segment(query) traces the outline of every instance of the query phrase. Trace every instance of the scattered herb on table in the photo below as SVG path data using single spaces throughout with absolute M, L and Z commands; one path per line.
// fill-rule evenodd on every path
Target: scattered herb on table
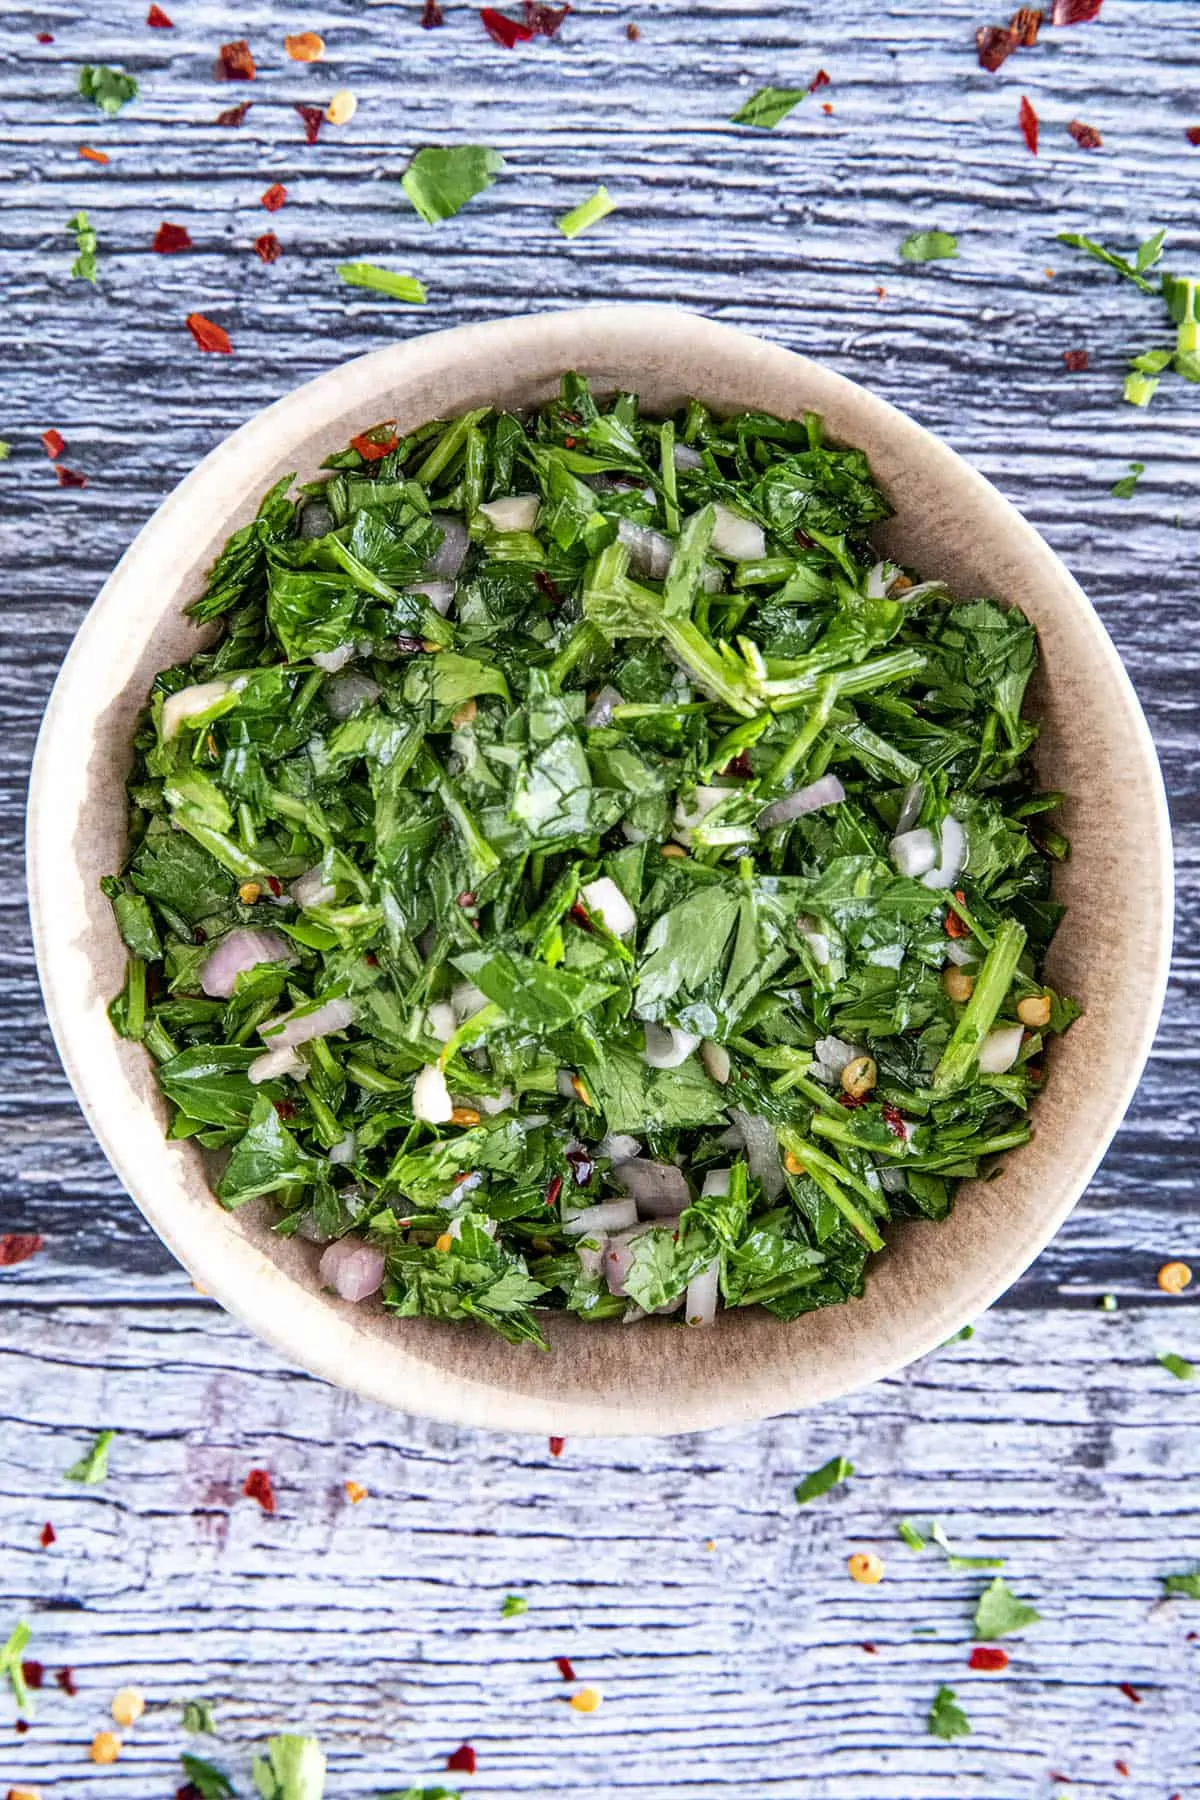
M 442 148 L 426 147 L 416 153 L 401 178 L 402 185 L 416 210 L 427 223 L 434 224 L 456 215 L 468 201 L 491 186 L 506 164 L 498 152 L 484 146 L 460 145 Z
M 921 263 L 937 260 L 954 259 L 958 258 L 958 240 L 955 234 L 936 229 L 913 232 L 900 245 L 900 255 L 904 260 Z
M 4 440 L 0 440 L 0 461 L 5 461 L 11 456 L 11 444 Z
M 1157 1360 L 1167 1371 L 1180 1381 L 1191 1381 L 1196 1378 L 1197 1369 L 1195 1364 L 1174 1352 L 1164 1351 L 1157 1353 Z
M 805 1504 L 827 1493 L 836 1486 L 848 1480 L 854 1473 L 853 1463 L 839 1455 L 805 1477 L 795 1488 L 795 1499 L 798 1504 Z
M 1149 349 L 1132 358 L 1124 386 L 1124 397 L 1131 405 L 1148 406 L 1158 388 L 1162 374 L 1170 368 L 1190 383 L 1200 382 L 1200 277 L 1178 277 L 1164 271 L 1156 280 L 1149 277 L 1163 255 L 1165 230 L 1159 230 L 1137 246 L 1132 260 L 1079 233 L 1059 234 L 1059 241 L 1078 250 L 1124 277 L 1146 295 L 1161 297 L 1177 332 L 1174 346 Z
M 179 1759 L 189 1783 L 202 1800 L 234 1800 L 235 1790 L 228 1776 L 213 1763 L 184 1751 Z
M 861 452 L 827 445 L 818 419 L 716 418 L 694 401 L 672 421 L 645 419 L 631 394 L 601 408 L 581 377 L 566 375 L 559 398 L 527 418 L 481 409 L 402 434 L 388 422 L 364 431 L 294 498 L 285 478 L 225 546 L 191 614 L 223 629 L 209 649 L 159 676 L 135 740 L 129 862 L 104 885 L 131 959 L 112 1023 L 151 1052 L 173 1112 L 171 1135 L 226 1154 L 215 1192 L 228 1209 L 270 1196 L 279 1232 L 323 1241 L 319 1279 L 350 1302 L 378 1293 L 392 1313 L 485 1323 L 511 1341 L 545 1345 L 539 1312 L 559 1310 L 601 1323 L 665 1310 L 701 1327 L 725 1307 L 761 1305 L 783 1320 L 857 1296 L 894 1217 L 945 1218 L 957 1183 L 1026 1141 L 1045 1040 L 1078 1013 L 1040 978 L 1060 910 L 1051 899 L 1052 863 L 1028 828 L 1058 801 L 1038 789 L 1029 758 L 1037 727 L 1021 715 L 1037 639 L 1021 611 L 913 580 L 870 548 L 869 530 L 889 513 Z
M 212 1704 L 203 1698 L 191 1698 L 184 1702 L 182 1721 L 183 1729 L 189 1733 L 215 1735 L 216 1725 Z
M 1131 498 L 1145 469 L 1144 463 L 1132 461 L 1129 465 L 1129 473 L 1114 483 L 1110 491 L 1113 497 L 1124 499 Z
M 411 1786 L 403 1790 L 393 1790 L 379 1796 L 379 1800 L 462 1800 L 461 1790 L 450 1790 L 442 1786 L 437 1786 Z
M 616 202 L 612 200 L 606 187 L 602 186 L 578 206 L 556 220 L 557 227 L 564 237 L 572 239 L 616 209 Z
M 43 1248 L 45 1240 L 41 1235 L 34 1233 L 7 1233 L 0 1236 L 0 1268 L 16 1266 L 30 1259 Z M 5 460 L 9 446 L 3 444 L 0 448 L 0 460 Z
M 79 72 L 79 93 L 108 115 L 115 115 L 138 95 L 139 89 L 136 79 L 124 71 L 104 65 L 84 65 Z
M 296 1734 L 282 1734 L 269 1740 L 265 1757 L 254 1756 L 253 1775 L 261 1800 L 323 1800 L 326 1760 L 317 1738 Z
M 510 1594 L 504 1597 L 501 1608 L 501 1618 L 510 1618 L 524 1615 L 528 1610 L 528 1602 L 526 1598 L 520 1595 Z
M 0 1678 L 7 1676 L 19 1714 L 27 1714 L 31 1709 L 30 1692 L 24 1669 L 23 1654 L 32 1636 L 31 1627 L 24 1621 L 19 1621 L 0 1650 Z
M 1200 1600 L 1200 1570 L 1193 1572 L 1171 1573 L 1161 1578 L 1165 1595 L 1183 1597 Z
M 931 1521 L 929 1536 L 945 1555 L 948 1567 L 954 1572 L 963 1572 L 978 1569 L 998 1569 L 1003 1567 L 1005 1558 L 996 1556 L 971 1556 L 955 1551 L 940 1520 Z
M 981 1594 L 974 1615 L 975 1638 L 979 1640 L 992 1640 L 1021 1630 L 1040 1621 L 1041 1615 L 1032 1607 L 1018 1599 L 1001 1576 L 997 1576 Z
M 913 1521 L 906 1518 L 899 1521 L 897 1527 L 897 1533 L 911 1551 L 918 1553 L 923 1551 L 927 1546 L 927 1541 Z
M 98 239 L 94 228 L 90 225 L 87 213 L 81 210 L 71 217 L 66 228 L 75 234 L 77 254 L 71 269 L 71 276 L 95 284 L 97 279 L 97 258 Z
M 387 270 L 368 262 L 358 261 L 337 265 L 337 272 L 341 280 L 348 285 L 369 289 L 411 304 L 426 304 L 427 290 L 419 279 Z
M 811 89 L 794 89 L 769 86 L 757 90 L 731 118 L 731 122 L 772 130 L 798 105 L 807 98 Z
M 64 1478 L 85 1485 L 96 1485 L 102 1483 L 108 1476 L 109 1447 L 118 1433 L 110 1429 L 98 1433 L 89 1448 L 65 1473 Z
M 966 1715 L 957 1704 L 954 1690 L 944 1685 L 938 1689 L 931 1706 L 928 1718 L 928 1733 L 938 1738 L 947 1741 L 970 1734 L 972 1729 Z

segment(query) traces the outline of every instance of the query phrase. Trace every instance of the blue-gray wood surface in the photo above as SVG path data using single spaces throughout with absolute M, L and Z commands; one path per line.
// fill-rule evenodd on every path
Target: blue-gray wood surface
M 1154 1270 L 1170 1255 L 1200 1260 L 1195 1204 L 1198 696 L 1197 391 L 1170 377 L 1145 414 L 1120 401 L 1125 355 L 1171 339 L 1160 306 L 1054 243 L 1072 227 L 1124 243 L 1166 225 L 1169 267 L 1196 270 L 1200 14 L 1192 0 L 1108 0 L 1099 22 L 1052 32 L 991 75 L 976 65 L 974 26 L 1004 21 L 1001 0 L 769 0 L 584 0 L 556 39 L 501 51 L 460 3 L 439 32 L 419 29 L 419 1 L 333 0 L 294 14 L 276 0 L 167 0 L 173 31 L 146 29 L 144 0 L 6 2 L 1 35 L 0 434 L 14 449 L 0 471 L 3 1073 L 0 1230 L 44 1233 L 42 1254 L 0 1274 L 0 1635 L 24 1614 L 46 1668 L 74 1667 L 78 1698 L 48 1684 L 25 1736 L 0 1698 L 0 1782 L 74 1800 L 164 1800 L 176 1790 L 184 1696 L 213 1699 L 222 1739 L 191 1742 L 245 1778 L 250 1746 L 284 1724 L 319 1731 L 331 1758 L 330 1800 L 433 1782 L 464 1738 L 479 1754 L 472 1795 L 685 1800 L 1163 1800 L 1200 1793 L 1199 1604 L 1161 1598 L 1160 1575 L 1200 1563 L 1197 1396 L 1156 1364 L 1159 1349 L 1200 1356 L 1196 1306 L 1157 1293 Z M 547 1446 L 392 1417 L 291 1370 L 193 1290 L 108 1174 L 67 1089 L 41 1017 L 23 904 L 20 829 L 26 771 L 42 706 L 73 629 L 121 550 L 178 478 L 250 412 L 342 358 L 439 325 L 620 297 L 682 302 L 821 357 L 938 430 L 1019 504 L 1069 562 L 1098 606 L 1142 695 L 1163 759 L 1179 842 L 1180 920 L 1175 976 L 1154 1058 L 1123 1131 L 1069 1225 L 976 1332 L 887 1383 L 818 1413 L 691 1439 Z M 971 1609 L 987 1575 L 956 1573 L 895 1539 L 902 1515 L 941 1515 L 963 1546 L 1004 1555 L 1013 1587 L 1043 1611 L 1001 1675 L 967 1671 Z M 502 149 L 509 171 L 454 221 L 430 231 L 408 207 L 397 178 L 417 145 L 458 140 Z M 757 85 L 807 85 L 820 65 L 833 80 L 772 134 L 725 122 Z M 423 277 L 430 305 L 411 309 L 339 285 L 334 263 L 361 256 Z M 93 1768 L 87 1747 L 122 1682 L 141 1686 L 150 1705 L 114 1769 Z M 109 121 L 76 94 L 79 66 L 100 60 L 136 71 L 141 98 Z M 308 148 L 292 103 L 324 102 L 341 85 L 358 95 L 357 117 Z M 104 1486 L 76 1488 L 61 1473 L 100 1425 L 120 1430 Z M 571 245 L 552 222 L 603 180 L 620 211 Z M 801 1511 L 792 1483 L 836 1452 L 857 1464 L 851 1485 Z M 952 1745 L 926 1735 L 927 1708 L 940 1683 L 954 1687 L 975 1731 Z M 960 259 L 919 267 L 897 257 L 906 233 L 933 225 L 960 234 Z M 72 280 L 68 218 L 84 207 L 100 234 L 99 284 Z M 244 35 L 259 59 L 253 86 L 211 79 L 218 44 Z M 553 1658 L 566 1655 L 606 1699 L 590 1719 L 571 1712 Z M 183 327 L 193 309 L 229 328 L 234 356 L 201 355 Z M 60 489 L 38 440 L 58 428 L 87 490 Z M 328 58 L 309 68 L 285 60 L 285 31 L 323 31 Z M 849 1582 L 846 1553 L 874 1545 L 888 1560 L 879 1588 Z M 250 1466 L 270 1468 L 280 1497 L 274 1518 L 240 1495 Z M 168 258 L 149 247 L 163 219 L 187 226 L 195 248 Z M 1017 131 L 1022 93 L 1042 119 L 1036 162 Z M 1103 149 L 1079 149 L 1065 129 L 1076 118 L 1101 130 Z M 1132 500 L 1108 492 L 1132 460 L 1147 466 Z M 287 184 L 287 207 L 270 219 L 258 199 L 273 180 Z M 265 267 L 252 242 L 273 226 L 284 253 Z M 212 121 L 242 99 L 255 104 L 238 130 Z M 501 1622 L 505 1593 L 528 1596 L 528 1614 Z M 1067 374 L 1062 351 L 1088 349 L 1089 371 Z

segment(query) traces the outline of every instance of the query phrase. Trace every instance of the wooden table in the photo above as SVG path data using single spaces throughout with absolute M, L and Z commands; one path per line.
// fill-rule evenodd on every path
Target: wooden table
M 1003 20 L 964 0 L 862 0 L 749 9 L 731 0 L 588 0 L 554 40 L 500 50 L 469 8 L 451 4 L 443 31 L 421 31 L 418 5 L 333 0 L 317 13 L 168 0 L 174 30 L 146 29 L 140 4 L 13 3 L 0 68 L 8 206 L 3 225 L 3 548 L 4 1112 L 0 1230 L 44 1232 L 43 1253 L 1 1276 L 0 1630 L 26 1615 L 48 1683 L 26 1736 L 0 1702 L 0 1780 L 71 1800 L 168 1800 L 179 1782 L 180 1701 L 212 1698 L 222 1738 L 189 1743 L 234 1770 L 245 1796 L 249 1747 L 285 1724 L 319 1731 L 331 1758 L 330 1800 L 434 1781 L 464 1739 L 479 1753 L 471 1794 L 640 1800 L 1043 1800 L 1057 1794 L 1153 1800 L 1200 1793 L 1199 1604 L 1160 1600 L 1159 1575 L 1200 1560 L 1198 1397 L 1155 1363 L 1160 1348 L 1200 1356 L 1195 1306 L 1157 1293 L 1154 1271 L 1170 1255 L 1200 1260 L 1195 1201 L 1198 688 L 1196 391 L 1169 377 L 1148 413 L 1121 404 L 1126 355 L 1169 338 L 1160 306 L 1054 242 L 1057 230 L 1085 229 L 1126 246 L 1159 223 L 1172 229 L 1167 266 L 1196 270 L 1200 36 L 1189 0 L 1108 0 L 1101 22 L 1050 32 L 991 75 L 975 62 L 974 26 Z M 822 357 L 943 434 L 1027 511 L 1088 588 L 1139 687 L 1162 752 L 1180 843 L 1180 956 L 1157 1051 L 1124 1130 L 1069 1226 L 973 1336 L 842 1405 L 744 1430 L 673 1440 L 548 1446 L 390 1416 L 295 1372 L 197 1294 L 116 1187 L 75 1108 L 41 1018 L 22 897 L 19 839 L 26 768 L 53 672 L 101 579 L 164 494 L 231 427 L 308 375 L 400 336 L 477 318 L 620 297 L 681 302 Z M 1011 1584 L 1044 1613 L 1001 1675 L 967 1671 L 971 1608 L 986 1579 L 898 1543 L 898 1517 L 940 1515 L 962 1546 L 1005 1555 Z M 411 150 L 429 140 L 486 142 L 509 160 L 495 189 L 436 231 L 419 222 L 397 184 Z M 341 286 L 334 263 L 361 256 L 425 278 L 431 301 L 419 311 Z M 771 134 L 725 122 L 758 85 L 808 85 L 821 65 L 833 79 Z M 149 1708 L 114 1769 L 93 1767 L 86 1749 L 122 1682 L 145 1689 Z M 108 121 L 74 91 L 88 60 L 135 70 L 142 97 Z M 357 118 L 307 147 L 294 108 L 347 86 L 359 97 Z M 72 1487 L 61 1473 L 100 1425 L 119 1428 L 104 1486 Z M 603 180 L 620 210 L 570 245 L 552 222 Z M 798 1510 L 793 1481 L 837 1452 L 857 1465 L 849 1486 Z M 929 1701 L 942 1682 L 954 1687 L 975 1731 L 952 1745 L 926 1734 Z M 68 217 L 84 207 L 100 235 L 98 286 L 72 279 Z M 899 260 L 900 240 L 932 225 L 959 233 L 960 259 L 921 266 Z M 260 64 L 252 87 L 210 79 L 218 44 L 244 34 Z M 182 322 L 195 309 L 229 328 L 234 355 L 201 355 Z M 88 488 L 59 489 L 37 439 L 54 426 Z M 594 1717 L 571 1712 L 556 1656 L 605 1692 Z M 324 65 L 287 62 L 281 38 L 306 26 L 328 38 Z M 844 1557 L 873 1544 L 888 1557 L 881 1587 L 854 1586 Z M 273 1518 L 240 1494 L 251 1465 L 272 1471 L 280 1504 Z M 163 219 L 187 226 L 195 248 L 168 258 L 149 247 Z M 1041 153 L 1033 161 L 1016 125 L 1023 92 L 1041 115 Z M 1100 128 L 1103 149 L 1079 149 L 1065 128 L 1075 118 Z M 1147 466 L 1132 500 L 1108 492 L 1132 460 Z M 274 180 L 289 188 L 284 211 L 268 218 L 258 198 Z M 284 253 L 267 267 L 252 244 L 273 227 Z M 217 111 L 253 99 L 241 128 L 216 126 Z M 528 1597 L 526 1616 L 501 1620 L 505 1593 Z M 1067 373 L 1062 352 L 1088 349 L 1089 371 Z M 59 1665 L 75 1669 L 76 1699 L 53 1686 Z

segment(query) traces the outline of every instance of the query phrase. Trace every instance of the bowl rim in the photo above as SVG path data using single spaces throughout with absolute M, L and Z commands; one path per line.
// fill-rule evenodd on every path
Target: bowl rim
M 463 1425 L 566 1435 L 663 1435 L 742 1423 L 836 1398 L 904 1368 L 979 1314 L 1012 1284 L 1050 1241 L 1089 1183 L 1129 1106 L 1148 1056 L 1165 995 L 1172 943 L 1173 877 L 1169 815 L 1157 753 L 1132 682 L 1094 607 L 1050 546 L 1007 498 L 949 446 L 899 409 L 826 366 L 749 332 L 667 305 L 638 303 L 551 311 L 460 326 L 408 339 L 335 366 L 291 390 L 223 438 L 169 493 L 131 542 L 89 608 L 59 670 L 39 732 L 29 781 L 26 836 L 28 887 L 35 954 L 47 1015 L 64 1068 L 90 1128 L 129 1197 L 199 1285 L 273 1348 L 311 1373 L 388 1406 Z M 320 419 L 336 416 L 348 377 L 368 393 L 377 374 L 380 391 L 401 364 L 411 373 L 423 363 L 439 367 L 492 345 L 511 357 L 549 333 L 649 327 L 666 340 L 685 334 L 766 362 L 786 357 L 789 368 L 829 394 L 847 392 L 890 436 L 953 460 L 957 477 L 1004 519 L 1006 528 L 1034 560 L 1048 559 L 1120 698 L 1152 797 L 1139 851 L 1152 854 L 1161 909 L 1149 956 L 1150 974 L 1125 1052 L 1124 1077 L 1108 1105 L 1103 1124 L 1058 1200 L 991 1270 L 960 1290 L 952 1304 L 934 1302 L 923 1325 L 870 1356 L 858 1347 L 852 1372 L 799 1370 L 790 1384 L 773 1369 L 770 1392 L 752 1379 L 684 1407 L 665 1425 L 646 1404 L 613 1396 L 556 1404 L 542 1396 L 520 1394 L 409 1358 L 421 1387 L 399 1396 L 395 1375 L 376 1371 L 350 1318 L 318 1293 L 310 1293 L 246 1241 L 173 1217 L 168 1199 L 149 1192 L 137 1166 L 146 1137 L 128 1109 L 110 1106 L 87 1062 L 73 989 L 55 949 L 55 884 L 71 861 L 69 825 L 53 802 L 64 770 L 79 762 L 78 704 L 89 696 L 88 656 L 148 549 L 178 530 L 196 501 L 230 463 L 268 465 L 272 437 L 306 411 Z M 254 1304 L 270 1281 L 286 1283 L 293 1303 L 272 1308 Z

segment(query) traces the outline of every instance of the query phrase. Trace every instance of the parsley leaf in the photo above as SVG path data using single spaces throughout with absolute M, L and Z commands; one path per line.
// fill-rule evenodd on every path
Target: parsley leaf
M 928 1733 L 946 1742 L 970 1734 L 972 1729 L 966 1715 L 956 1703 L 955 1691 L 947 1686 L 941 1686 L 935 1695 L 928 1718 Z
M 731 118 L 731 122 L 766 129 L 773 129 L 799 104 L 807 98 L 809 89 L 792 89 L 769 86 L 757 90 Z
M 525 1597 L 514 1594 L 510 1594 L 504 1597 L 501 1608 L 501 1618 L 509 1618 L 524 1615 L 528 1610 L 528 1602 Z
M 115 1430 L 109 1429 L 100 1432 L 82 1457 L 66 1470 L 64 1478 L 85 1485 L 97 1485 L 106 1479 L 108 1472 L 109 1445 L 117 1435 Z
M 182 1721 L 183 1729 L 189 1733 L 215 1735 L 216 1731 L 215 1717 L 211 1703 L 201 1698 L 191 1698 L 184 1702 Z
M 348 285 L 369 289 L 411 304 L 426 304 L 427 290 L 419 279 L 390 271 L 366 261 L 356 261 L 337 265 L 337 275 Z
M 1200 1570 L 1193 1572 L 1171 1573 L 1161 1578 L 1165 1594 L 1200 1600 Z
M 798 1504 L 804 1504 L 827 1493 L 834 1487 L 846 1481 L 854 1472 L 854 1465 L 843 1456 L 837 1456 L 805 1477 L 795 1488 L 795 1499 Z
M 920 263 L 937 260 L 958 258 L 958 240 L 956 235 L 936 229 L 913 232 L 900 245 L 900 256 L 905 260 Z
M 1136 285 L 1144 293 L 1153 294 L 1158 291 L 1155 283 L 1145 279 L 1145 271 L 1156 263 L 1161 255 L 1165 232 L 1160 231 L 1144 242 L 1137 250 L 1134 263 L 1105 247 L 1095 240 L 1078 233 L 1059 233 L 1057 241 L 1083 252 L 1094 260 L 1111 268 Z
M 98 246 L 97 234 L 90 225 L 86 211 L 78 211 L 68 222 L 67 229 L 74 232 L 76 239 L 77 255 L 71 269 L 71 277 L 83 279 L 95 284 L 97 277 L 97 266 L 96 253 Z
M 26 1714 L 32 1710 L 30 1692 L 23 1673 L 23 1655 L 32 1635 L 30 1626 L 24 1621 L 19 1621 L 6 1642 L 0 1649 L 0 1676 L 7 1675 L 14 1697 L 18 1713 Z
M 909 1518 L 899 1520 L 897 1527 L 897 1532 L 900 1537 L 913 1552 L 922 1552 L 927 1546 L 927 1540 L 922 1535 L 916 1525 Z
M 975 1637 L 979 1640 L 992 1640 L 1020 1630 L 1039 1621 L 1041 1616 L 1036 1610 L 1016 1597 L 1001 1576 L 997 1576 L 981 1594 L 975 1611 L 974 1622 Z
M 462 1800 L 461 1791 L 448 1789 L 440 1785 L 431 1787 L 411 1786 L 402 1791 L 393 1790 L 379 1796 L 379 1800 Z
M 1005 1558 L 993 1556 L 970 1556 L 959 1553 L 954 1550 L 940 1521 L 935 1519 L 930 1524 L 930 1538 L 943 1550 L 949 1568 L 959 1573 L 975 1569 L 1003 1568 Z
M 1110 491 L 1113 497 L 1124 499 L 1128 499 L 1132 497 L 1139 480 L 1145 469 L 1145 465 L 1140 462 L 1132 462 L 1129 466 L 1129 473 L 1117 481 L 1112 487 Z
M 202 1800 L 234 1800 L 235 1790 L 227 1775 L 213 1763 L 186 1752 L 181 1754 L 180 1760 L 189 1784 L 195 1788 Z
M 1165 1351 L 1157 1353 L 1157 1359 L 1162 1366 L 1177 1379 L 1181 1381 L 1193 1381 L 1197 1374 L 1196 1365 L 1174 1352 Z
M 504 159 L 495 150 L 481 146 L 462 145 L 440 148 L 426 147 L 415 154 L 401 179 L 404 188 L 416 210 L 427 223 L 433 224 L 456 215 L 469 200 L 492 185 L 496 176 L 505 169 Z
M 556 220 L 557 227 L 564 237 L 572 239 L 616 209 L 616 202 L 612 200 L 606 187 L 601 185 L 583 202 Z
M 79 92 L 107 114 L 114 115 L 137 96 L 139 89 L 135 78 L 123 71 L 104 65 L 83 65 L 79 77 Z

